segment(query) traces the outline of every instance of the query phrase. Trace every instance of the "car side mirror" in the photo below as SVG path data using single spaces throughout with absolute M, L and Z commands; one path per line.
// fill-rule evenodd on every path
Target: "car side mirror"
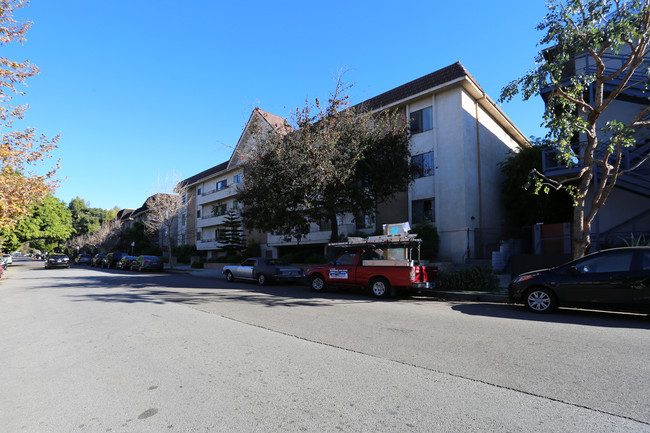
M 580 273 L 576 266 L 572 266 L 567 269 L 567 273 L 573 276 L 577 276 L 581 274 Z

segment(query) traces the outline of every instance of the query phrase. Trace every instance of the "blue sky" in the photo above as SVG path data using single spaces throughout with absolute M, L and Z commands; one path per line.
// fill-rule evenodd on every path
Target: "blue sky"
M 360 102 L 460 60 L 492 99 L 496 101 L 503 86 L 532 68 L 542 34 L 534 29 L 545 13 L 544 1 L 484 1 L 442 2 L 346 1 L 308 2 L 302 1 L 244 2 L 213 0 L 117 0 L 102 2 L 95 0 L 34 0 L 17 15 L 34 22 L 24 45 L 13 44 L 2 47 L 2 56 L 18 60 L 28 59 L 39 67 L 42 73 L 28 81 L 27 95 L 15 98 L 13 103 L 30 104 L 24 123 L 49 136 L 62 135 L 54 157 L 61 159 L 61 185 L 55 196 L 66 202 L 78 196 L 99 208 L 137 208 L 169 179 L 189 177 L 228 159 L 254 106 L 285 117 L 308 99 L 327 98 L 339 70 L 346 70 L 345 81 L 355 84 L 350 93 L 352 103 Z M 538 100 L 505 103 L 502 108 L 526 136 L 543 136 L 540 126 L 543 104 Z

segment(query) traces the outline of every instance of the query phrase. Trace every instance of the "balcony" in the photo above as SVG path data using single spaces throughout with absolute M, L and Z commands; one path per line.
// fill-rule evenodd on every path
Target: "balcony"
M 315 230 L 311 232 L 301 239 L 300 244 L 325 244 L 330 242 L 331 230 L 318 230 L 316 225 L 311 225 Z M 295 238 L 288 242 L 280 235 L 267 234 L 267 244 L 274 247 L 292 245 L 297 245 Z M 357 229 L 355 224 L 341 224 L 339 227 L 339 234 L 347 235 L 356 231 Z
M 568 166 L 557 160 L 557 151 L 553 149 L 543 151 L 542 168 L 544 174 L 550 177 L 558 177 L 569 176 L 577 173 L 583 166 L 583 162 L 576 157 L 574 163 Z M 645 195 L 650 194 L 650 163 L 645 163 L 633 171 L 619 177 L 617 181 L 617 185 Z M 633 147 L 624 148 L 622 151 L 621 170 L 628 170 L 638 164 L 650 151 L 650 141 L 643 143 L 639 143 Z M 576 155 L 581 155 L 580 143 L 572 146 Z M 597 153 L 596 157 L 603 156 L 603 151 Z
M 222 248 L 225 244 L 216 240 L 217 239 L 204 239 L 196 241 L 196 244 L 197 250 L 214 250 Z
M 201 228 L 213 226 L 223 225 L 226 219 L 226 215 L 214 216 L 210 214 L 197 219 L 197 228 Z
M 197 197 L 197 204 L 201 205 L 225 199 L 233 196 L 237 194 L 237 188 L 233 185 L 229 185 L 219 190 L 215 189 L 208 191 L 204 192 Z

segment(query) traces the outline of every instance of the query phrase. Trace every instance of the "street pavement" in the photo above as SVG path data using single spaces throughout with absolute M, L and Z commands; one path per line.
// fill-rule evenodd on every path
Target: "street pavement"
M 488 303 L 435 301 L 429 298 L 381 301 L 347 292 L 315 296 L 304 287 L 278 286 L 260 288 L 253 284 L 227 282 L 207 274 L 147 274 L 79 268 L 44 271 L 39 263 L 24 262 L 11 269 L 0 283 L 0 432 L 290 432 L 294 431 L 395 432 L 650 432 L 648 397 L 650 325 L 645 317 L 568 311 L 538 319 L 512 306 Z

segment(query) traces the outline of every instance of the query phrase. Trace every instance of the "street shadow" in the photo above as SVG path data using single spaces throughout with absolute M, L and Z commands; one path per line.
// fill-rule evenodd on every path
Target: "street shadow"
M 170 273 L 136 273 L 118 270 L 90 269 L 95 271 L 83 276 L 58 275 L 50 272 L 32 279 L 55 279 L 55 284 L 48 284 L 47 290 L 85 289 L 89 293 L 68 295 L 72 300 L 81 302 L 87 301 L 131 303 L 163 303 L 167 302 L 194 305 L 223 301 L 232 301 L 254 303 L 268 307 L 294 307 L 301 306 L 322 307 L 352 303 L 375 302 L 375 299 L 351 292 L 335 292 L 315 293 L 304 284 L 258 286 L 253 283 L 239 282 L 228 282 L 224 279 L 200 277 L 189 275 Z M 110 289 L 123 289 L 118 291 Z
M 456 303 L 452 306 L 453 310 L 469 315 L 528 321 L 602 327 L 617 328 L 650 329 L 650 318 L 646 315 L 640 314 L 577 309 L 571 308 L 560 308 L 552 313 L 541 314 L 528 311 L 524 306 L 512 304 Z

